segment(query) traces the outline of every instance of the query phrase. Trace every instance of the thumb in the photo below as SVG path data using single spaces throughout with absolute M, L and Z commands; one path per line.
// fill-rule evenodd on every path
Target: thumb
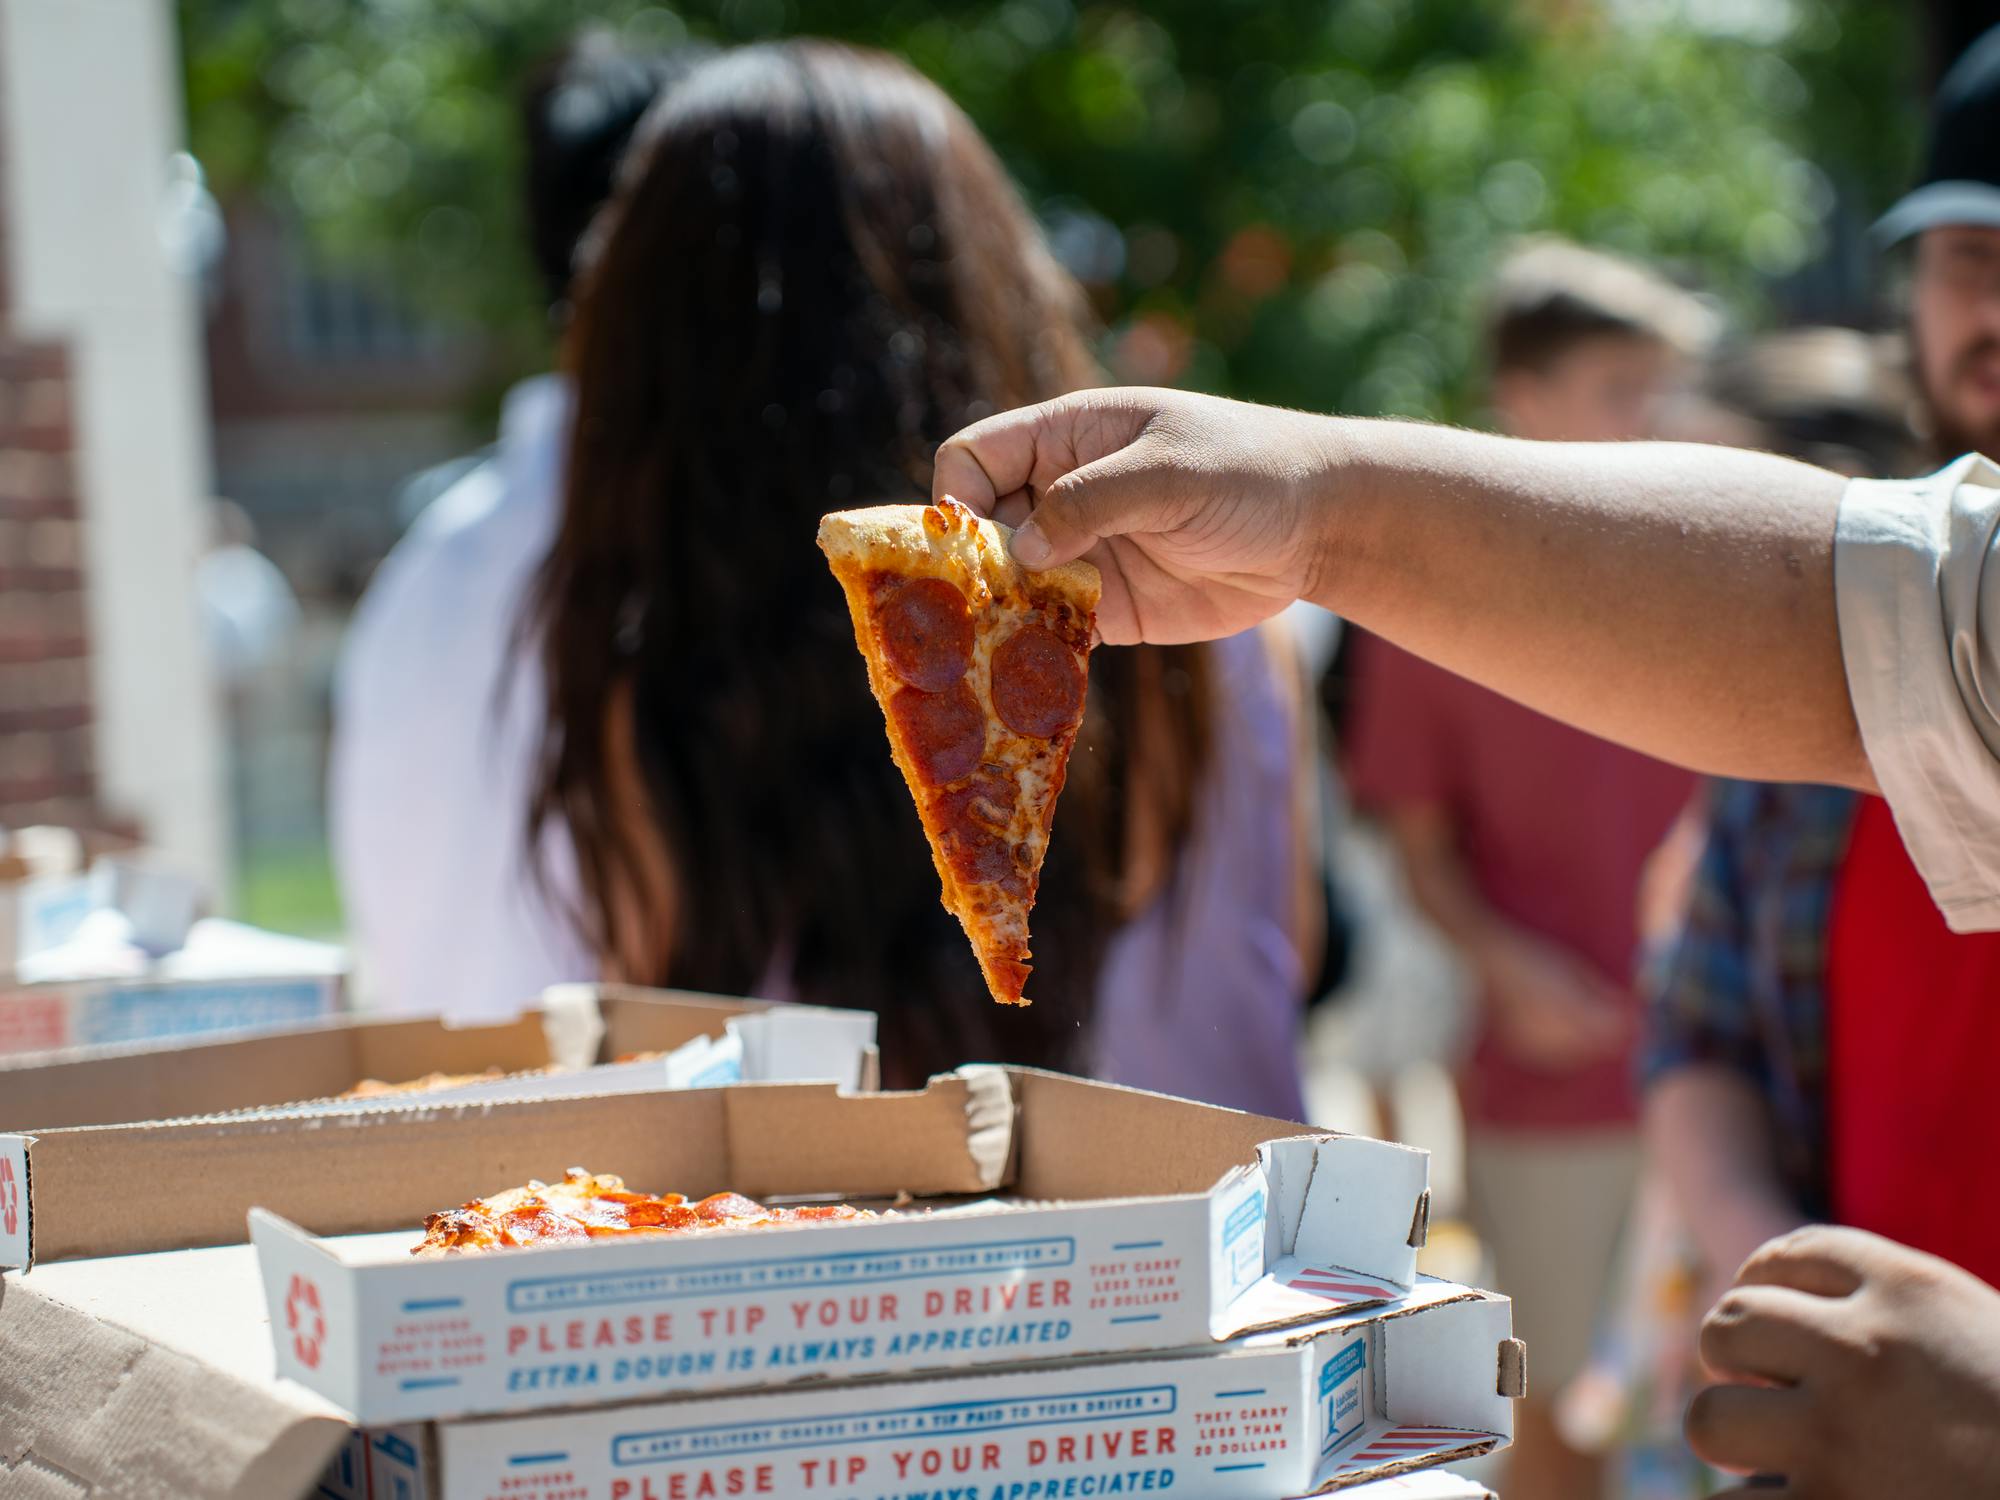
M 1018 561 L 1030 568 L 1047 568 L 1078 559 L 1104 538 L 1169 529 L 1180 518 L 1166 495 L 1166 468 L 1143 436 L 1130 445 L 1068 473 L 1046 487 L 1026 521 L 1015 532 L 1011 550 Z

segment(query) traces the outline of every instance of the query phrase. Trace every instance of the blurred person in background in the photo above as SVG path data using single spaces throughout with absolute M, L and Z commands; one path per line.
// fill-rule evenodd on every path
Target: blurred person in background
M 1991 1060 L 2000 1045 L 2000 934 L 1952 932 L 1927 892 L 1884 799 L 1845 788 L 1718 781 L 1708 796 L 1708 828 L 1684 918 L 1658 965 L 1643 1056 L 1648 1152 L 1670 1182 L 1714 1292 L 1722 1289 L 1759 1244 L 1809 1221 L 1858 1226 L 1932 1253 L 2000 1286 L 2000 1216 L 1978 1190 L 2000 1141 L 1990 1103 Z M 1909 238 L 1908 322 L 1924 454 L 1898 420 L 1908 408 L 1863 335 L 1823 329 L 1766 340 L 1718 384 L 1717 401 L 1747 413 L 1773 449 L 1852 474 L 1900 474 L 1974 450 L 2000 450 L 2000 190 L 1947 179 L 1948 194 L 1919 189 L 1883 222 Z M 2000 156 L 1989 139 L 1980 143 L 1988 176 L 2000 177 Z M 1985 49 L 2000 88 L 2000 32 Z
M 1057 264 L 993 153 L 961 111 L 909 66 L 887 55 L 797 40 L 730 52 L 683 81 L 644 123 L 614 203 L 594 235 L 566 356 L 579 411 L 560 528 L 537 585 L 533 621 L 550 703 L 533 801 L 534 840 L 573 845 L 582 893 L 576 931 L 607 977 L 852 1006 L 880 1012 L 887 1081 L 903 1085 L 974 1058 L 1085 1068 L 1114 1079 L 1294 1118 L 1302 1109 L 1294 1048 L 1317 903 L 1301 844 L 1298 690 L 1260 630 L 1214 644 L 1099 652 L 1040 887 L 1030 1009 L 996 1007 L 940 894 L 911 799 L 891 759 L 842 596 L 813 540 L 820 515 L 853 505 L 927 500 L 936 445 L 972 418 L 1095 383 L 1081 292 Z
M 210 505 L 210 546 L 195 565 L 194 583 L 204 639 L 224 718 L 231 805 L 239 811 L 233 829 L 239 866 L 243 862 L 261 786 L 262 759 L 256 751 L 270 714 L 272 690 L 296 671 L 304 617 L 297 594 L 281 569 L 257 545 L 256 525 L 241 505 L 219 498 Z
M 522 381 L 505 398 L 497 445 L 431 503 L 382 564 L 354 616 L 337 676 L 329 776 L 331 842 L 344 914 L 371 1008 L 467 1017 L 511 1015 L 551 983 L 595 977 L 597 964 L 563 919 L 562 900 L 574 891 L 573 874 L 559 866 L 538 883 L 517 810 L 527 804 L 543 717 L 540 673 L 508 651 L 532 576 L 554 533 L 571 400 L 567 381 L 552 373 Z M 566 320 L 575 247 L 606 197 L 633 129 L 659 93 L 693 59 L 630 53 L 603 35 L 588 35 L 533 76 L 524 94 L 526 218 L 554 324 Z
M 1897 1473 L 1903 1493 L 1970 1493 L 1959 1484 L 1930 1482 L 1901 1453 L 1910 1432 L 1897 1413 L 1924 1411 L 1931 1466 L 1978 1472 L 1982 1491 L 2000 1490 L 2000 1437 L 1977 1401 L 2000 1403 L 2000 1302 L 1969 1279 L 2000 1287 L 2000 1211 L 1987 1188 L 2000 1135 L 1991 1101 L 1992 1059 L 2000 1053 L 2000 935 L 1974 910 L 1942 911 L 1935 897 L 1939 835 L 1960 851 L 1976 838 L 1991 801 L 1954 786 L 1943 823 L 1912 806 L 1912 769 L 1930 791 L 1949 780 L 1932 760 L 1950 736 L 1935 724 L 1868 740 L 1885 797 L 1827 788 L 1722 785 L 1682 937 L 1668 954 L 1652 1011 L 1647 1128 L 1679 1196 L 1713 1222 L 1698 1241 L 1712 1272 L 1736 1281 L 1705 1325 L 1700 1352 L 1713 1375 L 1731 1383 L 1704 1390 L 1689 1414 L 1688 1437 L 1699 1456 L 1730 1469 L 1784 1472 L 1801 1493 L 1883 1494 L 1875 1475 Z M 2000 26 L 1971 46 L 1941 82 L 1923 179 L 1876 225 L 1903 281 L 1917 427 L 1931 463 L 2000 453 Z M 1837 1358 L 1798 1365 L 1803 1342 L 1825 1331 L 1837 1349 L 1888 1346 L 1894 1357 L 1843 1376 Z M 1813 1219 L 1879 1234 L 1771 1246 L 1765 1235 Z M 1991 647 L 1946 619 L 1954 666 L 1991 703 L 1974 666 Z M 1897 660 L 1886 675 L 1896 703 L 1923 703 L 1922 671 Z M 1865 1433 L 1861 1456 L 1835 1453 L 1838 1479 L 1828 1483 L 1826 1434 Z M 1933 565 L 1945 598 L 1962 597 L 1949 567 Z M 1788 1411 L 1775 1408 L 1771 1382 L 1790 1384 Z M 1945 613 L 1933 599 L 1919 617 Z M 1990 513 L 1974 535 L 1991 537 Z
M 1469 1217 L 1492 1258 L 1498 1288 L 1515 1299 L 1517 1330 L 1535 1352 L 1536 1382 L 1517 1412 L 1517 1434 L 1501 1486 L 1511 1500 L 1580 1500 L 1601 1490 L 1601 1459 L 1569 1448 L 1555 1428 L 1553 1397 L 1583 1367 L 1640 1157 L 1630 1067 L 1640 1008 L 1632 989 L 1637 888 L 1644 862 L 1690 797 L 1693 776 L 1559 723 L 1371 637 L 1356 644 L 1346 749 L 1349 785 L 1356 804 L 1382 818 L 1415 903 L 1465 959 L 1475 989 L 1475 1040 L 1460 1077 Z M 1703 304 L 1637 265 L 1561 241 L 1524 246 L 1498 272 L 1488 326 L 1494 417 L 1509 435 L 1549 441 L 1620 442 L 1650 436 L 1660 408 L 1713 331 Z
M 1647 1203 L 1626 1246 L 1625 1284 L 1587 1379 L 1564 1393 L 1565 1430 L 1589 1429 L 1602 1446 L 1622 1438 L 1620 1493 L 1641 1500 L 1705 1495 L 1713 1481 L 1689 1453 L 1680 1428 L 1688 1399 L 1701 1383 L 1694 1341 L 1700 1317 L 1755 1248 L 1776 1234 L 1829 1215 L 1824 979 L 1827 896 L 1862 797 L 1845 789 L 1723 780 L 1705 783 L 1647 871 L 1646 1022 L 1639 1049 Z M 1677 437 L 1776 452 L 1857 477 L 1911 473 L 1917 461 L 1901 342 L 1844 328 L 1813 326 L 1764 335 L 1715 363 L 1700 399 L 1689 402 L 1672 426 Z M 1901 1077 L 1899 1088 L 1949 1086 L 1949 1080 Z
M 233 708 L 258 675 L 278 663 L 297 639 L 302 619 L 298 596 L 278 566 L 256 546 L 256 526 L 242 506 L 230 500 L 215 500 L 211 512 L 211 545 L 195 566 L 196 592 L 212 667 Z

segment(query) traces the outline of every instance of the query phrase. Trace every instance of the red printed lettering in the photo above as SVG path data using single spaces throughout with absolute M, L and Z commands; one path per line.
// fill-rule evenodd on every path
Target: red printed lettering
M 1164 1426 L 1151 1429 L 1137 1428 L 1127 1430 L 1059 1437 L 1053 1440 L 1034 1438 L 1028 1441 L 1028 1464 L 1033 1468 L 1049 1463 L 1067 1465 L 1125 1458 L 1172 1455 L 1176 1451 L 1174 1429 Z
M 712 1337 L 719 1333 L 726 1337 L 748 1336 L 754 1334 L 765 1317 L 764 1309 L 753 1306 L 745 1308 L 703 1308 L 698 1311 L 704 1337 Z

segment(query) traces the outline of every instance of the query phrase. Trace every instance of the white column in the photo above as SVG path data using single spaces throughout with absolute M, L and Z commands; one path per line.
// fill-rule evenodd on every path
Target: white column
M 198 626 L 192 569 L 206 539 L 210 475 L 204 371 L 196 290 L 169 263 L 162 235 L 170 159 L 184 137 L 170 0 L 0 0 L 0 142 L 9 323 L 21 336 L 63 339 L 72 362 L 101 798 L 110 812 L 135 817 L 155 844 L 218 893 L 225 889 L 227 854 L 219 714 Z

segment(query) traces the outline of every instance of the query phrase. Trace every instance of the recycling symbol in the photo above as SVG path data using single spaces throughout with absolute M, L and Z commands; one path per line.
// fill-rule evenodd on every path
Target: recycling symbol
M 0 1230 L 11 1237 L 17 1232 L 19 1225 L 19 1191 L 11 1159 L 0 1158 Z
M 326 1327 L 318 1290 L 313 1281 L 304 1276 L 295 1274 L 291 1279 L 285 1301 L 286 1328 L 292 1333 L 294 1351 L 301 1364 L 310 1369 L 316 1369 L 320 1362 Z

